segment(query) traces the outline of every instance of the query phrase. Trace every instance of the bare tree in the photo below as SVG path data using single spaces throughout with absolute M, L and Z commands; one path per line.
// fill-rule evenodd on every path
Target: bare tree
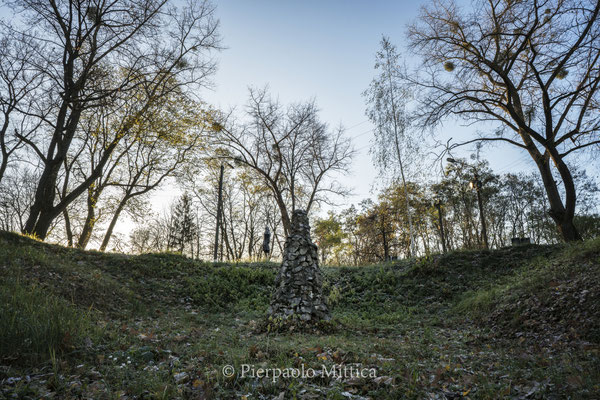
M 222 223 L 220 227 L 218 248 L 223 248 L 223 257 L 228 261 L 251 260 L 258 260 L 263 257 L 262 246 L 264 229 L 268 226 L 273 233 L 272 237 L 275 241 L 275 236 L 282 236 L 281 229 L 281 222 L 270 217 L 277 214 L 277 209 L 272 198 L 271 191 L 252 171 L 244 168 L 226 168 L 223 176 L 222 193 Z M 220 174 L 220 160 L 205 157 L 188 170 L 184 178 L 180 180 L 183 187 L 192 194 L 198 205 L 198 212 L 202 220 L 201 227 L 211 234 L 203 235 L 203 248 L 215 250 L 215 240 L 216 218 L 218 197 L 216 193 L 218 186 Z
M 124 121 L 120 118 L 124 116 L 112 108 L 107 110 L 98 108 L 95 113 L 87 115 L 83 118 L 82 148 L 84 155 L 75 157 L 74 161 L 78 166 L 77 170 L 80 182 L 85 181 L 90 174 L 94 174 L 97 164 L 101 160 L 105 148 L 111 142 L 115 131 L 119 132 Z M 76 243 L 77 247 L 85 249 L 91 239 L 94 228 L 102 216 L 98 206 L 103 193 L 114 184 L 119 183 L 112 177 L 124 161 L 126 155 L 140 138 L 139 133 L 137 132 L 121 139 L 102 171 L 95 181 L 90 184 L 86 191 L 86 208 L 85 217 L 79 237 Z M 96 132 L 93 136 L 89 137 L 86 132 Z M 123 114 L 127 117 L 127 111 Z
M 131 251 L 135 253 L 160 252 L 169 250 L 169 231 L 171 224 L 172 215 L 172 210 L 164 212 L 162 215 L 147 215 L 143 222 L 138 224 L 130 234 L 129 241 Z
M 462 11 L 453 0 L 440 0 L 424 8 L 418 22 L 411 26 L 408 33 L 411 48 L 422 57 L 421 72 L 405 77 L 416 86 L 415 92 L 422 95 L 417 112 L 424 127 L 434 125 L 451 116 L 462 118 L 470 123 L 483 122 L 497 123 L 497 130 L 457 144 L 502 142 L 526 151 L 535 162 L 541 176 L 550 207 L 550 214 L 565 241 L 578 240 L 580 236 L 573 222 L 577 202 L 576 189 L 567 158 L 583 151 L 595 148 L 600 144 L 600 121 L 598 89 L 600 82 L 600 25 L 598 21 L 600 1 L 578 0 L 490 1 L 474 1 L 472 12 Z M 552 165 L 565 190 L 563 196 L 553 173 Z
M 218 156 L 231 160 L 239 165 L 247 168 L 269 188 L 278 206 L 286 236 L 291 228 L 290 214 L 295 209 L 301 207 L 309 211 L 316 203 L 332 201 L 327 196 L 344 193 L 344 189 L 334 182 L 325 181 L 335 172 L 345 172 L 353 155 L 349 140 L 345 138 L 343 129 L 331 131 L 326 124 L 318 120 L 318 111 L 314 102 L 295 104 L 285 107 L 270 98 L 267 89 L 250 91 L 250 99 L 248 107 L 248 120 L 240 124 L 225 120 L 219 122 L 218 127 L 220 131 L 216 144 L 222 152 Z
M 125 8 L 121 2 L 50 0 L 15 0 L 7 3 L 19 14 L 13 32 L 26 32 L 34 44 L 31 48 L 35 55 L 27 66 L 42 73 L 44 83 L 36 94 L 40 100 L 38 113 L 31 113 L 31 117 L 43 121 L 38 137 L 27 143 L 43 164 L 34 202 L 24 228 L 25 232 L 45 239 L 52 221 L 73 201 L 87 190 L 100 175 L 122 137 L 129 132 L 154 101 L 160 101 L 160 95 L 182 86 L 206 84 L 206 77 L 214 71 L 215 64 L 207 55 L 207 51 L 218 47 L 217 22 L 212 18 L 213 8 L 207 1 L 189 1 L 187 6 L 179 9 L 170 6 L 168 0 L 130 0 Z M 140 104 L 121 130 L 106 147 L 93 172 L 56 203 L 56 182 L 70 150 L 83 115 L 140 87 L 144 87 L 152 101 Z M 29 42 L 21 40 L 20 45 L 29 46 Z
M 29 208 L 33 202 L 35 191 L 35 181 L 37 177 L 35 169 L 24 166 L 14 166 L 10 165 L 4 179 L 0 184 L 0 229 L 8 231 L 20 231 L 23 229 Z
M 33 132 L 39 127 L 40 121 L 30 122 L 26 116 L 32 107 L 30 94 L 41 84 L 40 73 L 30 69 L 28 64 L 32 56 L 32 52 L 29 46 L 19 46 L 19 42 L 29 43 L 29 39 L 23 35 L 14 36 L 4 28 L 0 40 L 0 116 L 1 120 L 0 125 L 0 183 L 3 178 L 9 163 L 9 158 L 28 141 Z
M 148 92 L 144 90 L 131 91 L 131 95 L 82 116 L 80 133 L 75 137 L 80 142 L 82 153 L 73 159 L 76 164 L 75 173 L 78 183 L 86 181 L 90 175 L 96 174 L 97 178 L 87 189 L 86 198 L 86 216 L 76 245 L 81 248 L 85 248 L 90 240 L 94 229 L 101 215 L 100 202 L 108 188 L 111 197 L 118 199 L 111 201 L 104 201 L 104 216 L 112 217 L 111 225 L 116 224 L 120 214 L 132 198 L 145 195 L 160 185 L 167 177 L 171 177 L 187 162 L 185 158 L 202 149 L 200 145 L 204 122 L 207 114 L 199 103 L 194 101 L 179 90 L 169 89 L 169 93 Z M 117 146 L 113 151 L 100 174 L 96 173 L 98 163 L 102 161 L 106 150 L 116 136 L 120 138 Z M 147 111 L 137 115 L 135 124 L 130 124 L 131 115 L 135 113 L 141 103 Z M 107 202 L 114 206 L 106 207 Z
M 152 113 L 143 125 L 139 126 L 140 134 L 128 139 L 133 142 L 131 146 L 126 145 L 118 177 L 110 184 L 120 189 L 119 199 L 99 249 L 103 252 L 107 247 L 116 224 L 121 214 L 132 199 L 139 198 L 147 194 L 169 178 L 176 177 L 187 164 L 195 160 L 194 154 L 203 150 L 206 133 L 204 113 L 191 101 L 184 102 L 185 97 L 168 102 L 168 112 Z
M 373 79 L 369 87 L 363 94 L 367 102 L 366 114 L 375 126 L 375 145 L 373 151 L 375 162 L 383 174 L 395 174 L 399 172 L 405 194 L 405 208 L 409 229 L 409 256 L 415 254 L 415 239 L 410 201 L 407 189 L 407 181 L 406 177 L 415 161 L 419 159 L 419 153 L 421 140 L 413 133 L 409 132 L 410 124 L 405 108 L 410 97 L 410 93 L 402 82 L 402 68 L 399 64 L 400 58 L 395 46 L 384 36 L 381 41 L 381 49 L 377 52 L 375 67 L 380 71 L 378 76 Z

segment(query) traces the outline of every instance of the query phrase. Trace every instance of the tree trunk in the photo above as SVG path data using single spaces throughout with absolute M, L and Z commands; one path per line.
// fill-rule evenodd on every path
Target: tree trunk
M 67 246 L 72 248 L 73 244 L 73 235 L 70 222 L 70 218 L 67 209 L 63 210 L 63 215 L 65 222 L 65 229 L 67 237 Z
M 280 210 L 282 222 L 284 230 L 284 235 L 287 239 L 287 237 L 291 231 L 291 221 L 289 217 L 285 203 L 282 198 L 280 193 L 276 192 L 275 191 L 275 196 L 278 206 Z
M 250 260 L 252 260 L 254 247 L 254 235 L 255 237 L 254 229 L 254 225 L 252 221 L 251 222 L 251 223 L 249 231 L 249 236 L 248 255 Z
M 564 188 L 567 200 L 567 207 L 563 204 L 557 184 L 552 175 L 549 154 L 547 154 L 535 160 L 542 177 L 546 193 L 550 206 L 549 215 L 557 225 L 557 229 L 565 242 L 583 240 L 573 222 L 575 209 L 576 193 L 573 178 L 564 162 L 559 158 L 554 158 L 555 163 L 564 184 Z
M 5 138 L 6 132 L 8 128 L 9 124 L 9 109 L 4 114 L 4 120 L 2 128 L 0 128 L 0 152 L 2 156 L 2 159 L 0 163 L 0 182 L 2 181 L 8 162 L 8 152 L 6 147 Z
M 409 226 L 409 257 L 414 256 L 415 252 L 414 247 L 415 247 L 414 238 L 414 230 L 412 220 L 412 214 L 410 209 L 410 205 L 409 194 L 407 189 L 407 185 L 404 172 L 404 168 L 401 160 L 399 150 L 398 151 L 398 155 L 400 166 L 405 198 L 405 207 L 407 215 Z
M 225 250 L 227 257 L 227 261 L 233 261 L 235 257 L 235 255 L 229 241 L 229 236 L 227 231 L 227 227 L 226 220 L 224 219 L 221 225 L 222 242 L 222 245 L 224 241 L 225 246 Z M 223 252 L 223 248 L 221 251 Z
M 55 196 L 55 185 L 61 163 L 52 161 L 46 164 L 39 181 L 35 196 L 34 201 L 30 209 L 30 213 L 26 221 L 23 233 L 32 234 L 42 240 L 46 237 L 49 227 L 53 217 L 51 217 Z
M 483 202 L 481 193 L 481 189 L 478 184 L 480 184 L 476 173 L 475 178 L 475 184 L 477 185 L 476 190 L 478 205 L 480 217 L 481 227 L 481 232 L 484 244 L 485 249 L 489 249 L 487 230 L 484 211 Z
M 96 203 L 100 192 L 94 191 L 93 188 L 88 189 L 87 204 L 87 213 L 85 222 L 81 233 L 78 240 L 77 246 L 78 248 L 85 249 L 88 244 L 90 239 L 97 219 L 96 218 L 95 209 L 96 211 Z
M 439 202 L 434 203 L 438 211 L 439 226 L 441 243 L 442 245 L 442 250 L 444 254 L 447 252 L 445 236 L 444 232 L 443 217 L 441 206 L 441 202 L 437 201 Z
M 1 182 L 5 173 L 7 166 L 8 162 L 8 158 L 7 154 L 3 154 L 2 156 L 2 160 L 0 163 L 0 182 Z
M 126 195 L 121 201 L 118 206 L 113 216 L 106 232 L 99 250 L 104 252 L 107 247 L 113 232 L 115 226 L 120 214 L 123 210 L 126 203 L 130 198 Z
M 65 204 L 63 208 L 58 209 L 54 207 L 54 202 L 56 194 L 56 185 L 60 168 L 67 156 L 68 151 L 81 115 L 82 109 L 64 100 L 57 115 L 57 121 L 51 141 L 49 145 L 44 168 L 37 187 L 34 202 L 30 210 L 30 214 L 25 225 L 24 233 L 32 234 L 42 240 L 46 238 L 52 221 L 59 215 L 68 204 Z M 75 90 L 74 94 L 65 94 L 65 97 L 75 96 L 79 93 Z M 68 116 L 69 109 L 71 110 Z
M 67 208 L 65 207 L 63 211 L 63 215 L 65 223 L 65 229 L 67 237 L 67 243 L 68 247 L 73 247 L 73 235 L 72 230 L 69 213 Z M 67 164 L 65 161 L 65 172 L 66 170 L 65 176 L 63 182 L 62 195 L 65 196 L 67 191 L 69 182 L 70 172 L 69 168 L 67 168 Z

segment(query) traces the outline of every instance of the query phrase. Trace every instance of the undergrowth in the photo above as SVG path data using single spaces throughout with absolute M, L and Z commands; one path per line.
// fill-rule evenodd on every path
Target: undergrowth
M 123 255 L 81 251 L 48 244 L 0 231 L 0 392 L 7 397 L 26 398 L 272 398 L 380 398 L 486 398 L 592 398 L 600 389 L 600 327 L 600 240 L 557 246 L 527 246 L 488 251 L 462 251 L 365 267 L 322 267 L 324 289 L 333 317 L 329 327 L 308 332 L 285 329 L 260 329 L 270 298 L 279 264 L 271 263 L 212 264 L 172 254 Z M 283 379 L 277 382 L 222 376 L 223 365 L 290 366 L 331 367 L 334 363 L 355 364 L 376 368 L 379 380 Z

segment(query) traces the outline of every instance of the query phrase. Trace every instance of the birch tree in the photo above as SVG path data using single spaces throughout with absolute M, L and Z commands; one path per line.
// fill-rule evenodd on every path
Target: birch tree
M 380 42 L 381 48 L 376 54 L 375 69 L 379 71 L 378 75 L 373 79 L 369 87 L 363 94 L 367 103 L 366 113 L 368 117 L 375 126 L 375 144 L 372 150 L 374 161 L 383 174 L 393 174 L 395 179 L 399 173 L 405 193 L 405 206 L 409 229 L 410 251 L 409 256 L 415 254 L 415 239 L 410 199 L 407 192 L 407 178 L 409 165 L 413 163 L 419 146 L 417 141 L 410 133 L 409 121 L 406 111 L 406 104 L 410 95 L 402 80 L 403 73 L 400 64 L 400 56 L 395 47 L 387 37 L 383 37 Z

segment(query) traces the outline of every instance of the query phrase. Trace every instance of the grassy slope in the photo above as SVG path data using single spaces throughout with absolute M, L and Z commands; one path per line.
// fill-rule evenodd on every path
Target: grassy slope
M 266 309 L 277 264 L 223 265 L 202 264 L 174 255 L 129 256 L 82 251 L 44 244 L 14 234 L 0 233 L 0 388 L 4 395 L 31 398 L 54 395 L 63 398 L 244 398 L 334 398 L 521 398 L 594 398 L 600 390 L 600 329 L 600 240 L 575 245 L 547 247 L 532 246 L 494 251 L 460 252 L 394 264 L 356 268 L 324 268 L 325 286 L 338 330 L 328 334 L 258 334 L 253 331 Z M 332 366 L 335 362 L 377 369 L 378 379 L 293 379 L 225 378 L 220 370 L 226 365 L 249 364 L 271 368 Z

